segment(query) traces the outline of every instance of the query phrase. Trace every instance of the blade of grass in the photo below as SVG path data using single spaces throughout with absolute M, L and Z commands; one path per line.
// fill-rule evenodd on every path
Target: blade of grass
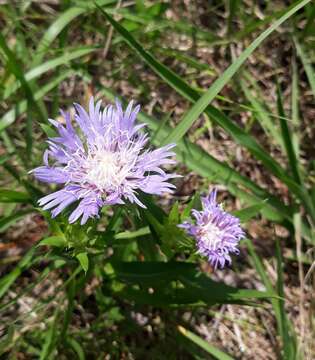
M 179 325 L 177 328 L 180 333 L 187 338 L 200 347 L 215 358 L 221 360 L 233 360 L 234 358 L 215 347 L 210 344 L 197 335 L 183 327 Z
M 298 73 L 297 69 L 296 58 L 294 57 L 292 61 L 292 83 L 291 88 L 292 86 L 291 95 L 291 114 L 293 129 L 292 140 L 296 158 L 299 159 L 300 155 L 299 154 L 299 127 L 300 123 L 299 116 L 299 96 L 298 77 Z
M 233 30 L 233 21 L 237 13 L 240 9 L 240 1 L 238 0 L 229 0 L 228 5 L 228 9 L 229 13 L 227 25 L 227 35 L 230 36 Z
M 303 38 L 311 34 L 312 29 L 312 27 L 314 31 L 315 10 L 315 4 L 313 4 L 312 8 L 307 18 L 307 22 L 304 28 L 303 34 Z
M 302 184 L 301 175 L 298 166 L 298 160 L 297 160 L 292 141 L 291 134 L 287 121 L 284 119 L 285 115 L 283 104 L 281 91 L 278 83 L 277 86 L 277 104 L 280 123 L 283 141 L 287 155 L 290 167 L 294 178 L 297 183 Z
M 298 55 L 302 63 L 310 86 L 314 96 L 315 98 L 315 75 L 314 70 L 310 61 L 306 53 L 303 48 L 303 47 L 296 38 L 294 38 L 294 42 L 296 49 Z
M 293 327 L 288 318 L 286 313 L 285 306 L 284 282 L 283 277 L 283 266 L 284 262 L 281 254 L 281 250 L 279 240 L 276 240 L 276 250 L 277 272 L 277 281 L 276 285 L 277 289 L 277 292 L 280 297 L 278 301 L 279 305 L 281 320 L 281 324 L 278 326 L 283 326 L 281 331 L 282 335 L 282 344 L 284 356 L 285 359 L 296 359 L 297 346 L 296 342 L 296 338 L 294 332 L 292 333 Z

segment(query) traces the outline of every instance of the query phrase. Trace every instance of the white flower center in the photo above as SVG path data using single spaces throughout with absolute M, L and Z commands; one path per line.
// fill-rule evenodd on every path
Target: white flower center
M 223 231 L 218 228 L 218 226 L 210 222 L 204 226 L 203 227 L 201 231 L 202 241 L 203 239 L 204 245 L 205 247 L 210 250 L 216 250 L 219 243 L 220 243 L 222 239 L 222 235 Z
M 107 151 L 100 151 L 94 154 L 89 154 L 87 161 L 88 166 L 86 178 L 86 181 L 96 186 L 98 189 L 103 191 L 110 188 L 119 186 L 124 180 L 128 173 L 128 169 L 124 168 L 124 165 L 126 165 L 126 161 L 122 161 L 119 153 L 115 153 Z

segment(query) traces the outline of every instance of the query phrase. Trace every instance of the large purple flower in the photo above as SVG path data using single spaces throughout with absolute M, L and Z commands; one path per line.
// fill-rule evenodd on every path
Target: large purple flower
M 135 125 L 136 117 L 140 109 L 139 105 L 134 108 L 131 101 L 124 113 L 119 101 L 116 101 L 116 106 L 108 106 L 100 112 L 101 100 L 94 106 L 94 99 L 90 98 L 89 114 L 78 104 L 74 104 L 76 112 L 74 117 L 79 129 L 73 127 L 69 113 L 61 112 L 65 120 L 65 126 L 54 120 L 49 120 L 58 130 L 59 136 L 48 140 L 49 147 L 44 154 L 44 165 L 32 170 L 38 180 L 45 182 L 65 185 L 62 189 L 40 199 L 39 204 L 44 210 L 52 209 L 52 217 L 56 216 L 64 209 L 75 201 L 79 201 L 78 205 L 69 218 L 69 222 L 72 223 L 82 216 L 81 224 L 85 224 L 89 218 L 97 216 L 102 205 L 123 204 L 126 200 L 144 207 L 137 196 L 137 191 L 140 190 L 146 193 L 159 195 L 165 192 L 170 192 L 176 187 L 167 181 L 177 175 L 166 174 L 161 168 L 162 165 L 175 163 L 170 157 L 175 153 L 168 151 L 176 145 L 172 144 L 153 150 L 145 149 L 148 139 L 147 134 L 138 131 L 145 125 Z
M 197 245 L 198 253 L 206 257 L 214 268 L 220 267 L 223 268 L 226 263 L 231 264 L 231 258 L 229 253 L 234 253 L 238 255 L 239 251 L 237 247 L 239 242 L 245 235 L 240 226 L 240 222 L 238 218 L 224 211 L 221 204 L 217 204 L 216 199 L 217 190 L 213 190 L 209 195 L 201 199 L 203 210 L 199 211 L 195 209 L 192 210 L 192 214 L 195 219 L 195 224 L 186 221 L 179 226 L 196 239 Z

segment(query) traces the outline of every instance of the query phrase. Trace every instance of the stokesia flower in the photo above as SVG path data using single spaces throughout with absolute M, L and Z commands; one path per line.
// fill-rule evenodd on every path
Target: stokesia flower
M 178 226 L 185 230 L 187 234 L 193 236 L 196 240 L 197 252 L 207 258 L 211 265 L 215 268 L 219 267 L 222 268 L 227 264 L 225 263 L 231 264 L 231 260 L 230 253 L 239 254 L 238 246 L 239 242 L 245 235 L 240 226 L 240 222 L 238 218 L 224 211 L 221 204 L 216 203 L 217 190 L 213 190 L 208 196 L 201 198 L 203 210 L 199 211 L 193 208 L 192 214 L 195 219 L 195 223 L 185 222 Z
M 164 192 L 170 192 L 176 187 L 167 181 L 177 176 L 167 173 L 161 169 L 162 165 L 173 164 L 174 160 L 169 158 L 175 154 L 169 150 L 176 145 L 172 144 L 153 150 L 145 148 L 149 140 L 148 135 L 139 130 L 146 124 L 134 125 L 140 106 L 133 107 L 133 102 L 130 102 L 124 113 L 119 100 L 115 106 L 108 106 L 101 112 L 101 100 L 94 106 L 94 99 L 90 98 L 89 114 L 78 104 L 74 104 L 76 112 L 74 118 L 79 128 L 73 127 L 69 113 L 60 112 L 65 120 L 65 126 L 54 120 L 49 120 L 56 128 L 59 136 L 48 139 L 49 148 L 45 151 L 43 159 L 44 165 L 33 170 L 35 177 L 41 181 L 49 183 L 64 184 L 62 189 L 40 199 L 39 204 L 45 210 L 50 209 L 54 218 L 68 206 L 77 201 L 78 205 L 70 215 L 69 222 L 73 223 L 82 216 L 81 224 L 85 224 L 89 218 L 97 216 L 101 207 L 105 205 L 123 204 L 127 201 L 145 207 L 138 198 L 138 191 L 140 190 L 146 193 L 160 195 Z

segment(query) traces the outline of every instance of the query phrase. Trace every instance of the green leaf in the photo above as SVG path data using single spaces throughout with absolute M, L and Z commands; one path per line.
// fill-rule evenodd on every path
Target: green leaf
M 296 38 L 294 38 L 294 42 L 297 52 L 297 53 L 300 58 L 304 68 L 306 75 L 307 78 L 314 96 L 315 98 L 315 73 L 310 60 L 307 55 L 303 47 Z
M 283 104 L 282 96 L 279 84 L 277 84 L 277 103 L 278 111 L 280 122 L 283 141 L 287 155 L 290 167 L 294 178 L 297 183 L 302 184 L 301 174 L 299 170 L 298 163 L 292 140 L 291 132 L 287 122 L 285 118 L 285 114 Z
M 40 356 L 39 360 L 43 360 L 50 359 L 51 354 L 54 350 L 54 345 L 56 341 L 57 337 L 57 333 L 58 323 L 60 311 L 60 307 L 57 307 L 54 313 L 53 320 L 51 320 L 48 329 L 46 329 L 45 334 L 45 338 L 40 355 Z
M 179 205 L 178 201 L 176 201 L 172 207 L 170 213 L 169 212 L 168 222 L 174 224 L 178 224 L 180 222 Z
M 88 256 L 86 252 L 83 252 L 76 255 L 76 257 L 78 260 L 82 268 L 85 272 L 86 273 L 89 267 L 89 261 Z
M 37 246 L 48 246 L 61 247 L 65 247 L 67 244 L 66 239 L 62 236 L 50 236 L 52 237 L 48 237 L 40 241 Z
M 57 132 L 50 126 L 46 124 L 40 124 L 41 127 L 45 133 L 48 137 L 55 137 L 57 136 Z
M 243 209 L 237 211 L 233 211 L 233 215 L 237 216 L 240 220 L 241 222 L 245 223 L 254 217 L 257 216 L 266 205 L 266 202 L 261 202 L 261 203 L 253 205 Z
M 86 359 L 85 354 L 83 348 L 79 342 L 72 337 L 67 336 L 67 340 L 66 342 L 73 350 L 76 353 L 77 357 L 78 360 L 84 360 Z
M 296 58 L 294 58 L 292 62 L 292 82 L 291 107 L 292 127 L 293 129 L 292 140 L 296 157 L 298 160 L 300 157 L 300 137 L 299 128 L 300 124 L 299 111 L 299 84 L 298 71 L 297 67 Z M 315 10 L 315 5 L 314 8 Z
M 215 358 L 221 360 L 233 360 L 233 358 L 227 354 L 215 347 L 210 344 L 197 335 L 188 330 L 181 326 L 178 326 L 178 331 L 184 336 L 193 342 Z
M 166 262 L 147 261 L 145 262 L 111 262 L 117 278 L 129 284 L 138 284 L 145 287 L 157 287 L 156 295 L 147 294 L 143 291 L 139 292 L 128 288 L 125 293 L 132 297 L 136 296 L 140 300 L 144 296 L 144 303 L 147 301 L 152 301 L 156 304 L 169 304 L 190 303 L 202 303 L 206 304 L 225 303 L 247 303 L 248 300 L 261 299 L 265 299 L 274 293 L 263 292 L 255 290 L 240 289 L 231 287 L 214 281 L 199 271 L 194 263 L 174 262 Z M 184 288 L 172 288 L 171 283 L 176 280 L 181 282 Z
M 0 192 L 0 203 L 30 203 L 31 201 L 30 196 L 26 193 L 10 190 L 5 189 L 1 189 Z

